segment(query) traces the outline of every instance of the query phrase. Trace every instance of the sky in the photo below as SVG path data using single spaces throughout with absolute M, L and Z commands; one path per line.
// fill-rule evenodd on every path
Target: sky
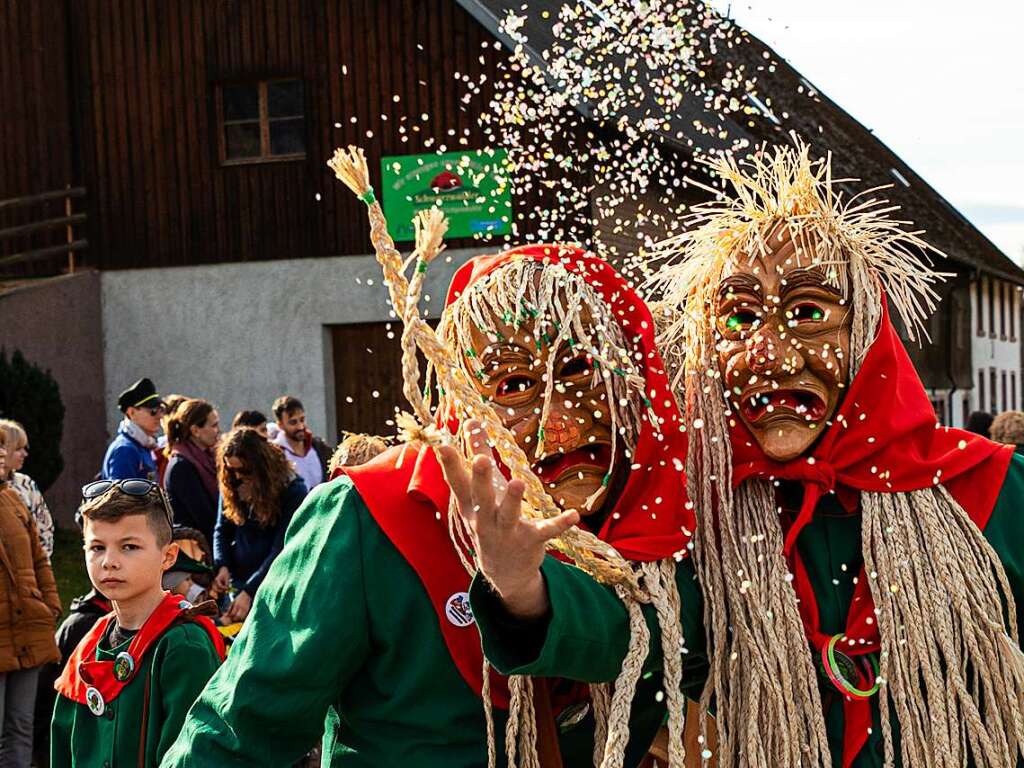
M 1018 0 L 985 0 L 973 3 L 955 3 L 949 0 L 712 0 L 712 4 L 772 47 L 812 83 L 872 131 L 1017 263 L 1024 263 L 1024 4 Z

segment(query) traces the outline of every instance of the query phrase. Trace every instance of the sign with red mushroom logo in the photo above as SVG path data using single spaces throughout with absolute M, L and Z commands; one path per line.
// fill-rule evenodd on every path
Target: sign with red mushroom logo
M 389 232 L 395 241 L 414 241 L 412 219 L 418 211 L 432 207 L 441 207 L 449 221 L 448 238 L 485 237 L 510 234 L 512 213 L 511 192 L 505 172 L 507 155 L 505 150 L 474 150 L 436 154 L 392 156 L 382 158 L 382 202 L 389 225 Z

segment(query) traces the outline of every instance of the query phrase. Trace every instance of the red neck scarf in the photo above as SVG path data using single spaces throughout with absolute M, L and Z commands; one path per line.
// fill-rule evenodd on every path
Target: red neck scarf
M 445 304 L 450 304 L 473 283 L 515 258 L 530 258 L 540 263 L 561 264 L 566 270 L 583 278 L 609 306 L 642 365 L 648 399 L 660 425 L 657 431 L 645 418 L 631 460 L 632 468 L 612 514 L 608 514 L 597 536 L 613 545 L 624 558 L 644 562 L 664 559 L 685 550 L 694 525 L 693 513 L 685 506 L 684 475 L 686 444 L 680 417 L 654 337 L 654 324 L 647 306 L 607 262 L 571 246 L 537 245 L 470 260 L 455 275 Z M 446 644 L 465 681 L 479 694 L 482 688 L 482 653 L 478 635 L 465 613 L 469 603 L 463 598 L 471 582 L 448 535 L 447 518 L 449 490 L 433 452 L 397 447 L 361 467 L 345 469 L 377 523 L 417 573 L 434 606 Z M 500 707 L 508 707 L 508 692 L 504 680 L 495 675 L 491 688 L 493 702 Z
M 202 616 L 191 616 L 186 613 L 192 606 L 180 596 L 168 593 L 129 643 L 126 652 L 132 660 L 131 667 L 122 667 L 128 674 L 116 675 L 117 660 L 98 660 L 96 656 L 99 644 L 106 635 L 116 615 L 111 613 L 97 621 L 74 650 L 55 686 L 58 693 L 80 704 L 89 704 L 89 690 L 94 689 L 99 695 L 99 700 L 104 706 L 117 698 L 122 691 L 140 673 L 146 653 L 172 625 L 190 620 L 205 629 L 221 659 L 225 658 L 224 640 L 210 619 Z
M 794 575 L 794 584 L 807 637 L 818 653 L 831 637 L 821 631 L 815 594 L 794 542 L 810 521 L 823 494 L 834 491 L 849 513 L 856 511 L 861 491 L 892 493 L 920 490 L 942 483 L 979 527 L 984 529 L 997 499 L 1014 450 L 961 430 L 938 426 L 934 411 L 914 368 L 884 308 L 878 334 L 829 427 L 808 455 L 781 465 L 766 458 L 746 428 L 738 420 L 731 433 L 734 487 L 750 477 L 800 481 L 804 489 L 801 509 L 785 536 L 785 551 Z M 862 569 L 855 589 L 840 650 L 850 656 L 879 652 L 880 641 L 869 584 Z M 843 698 L 846 720 L 842 766 L 848 768 L 867 740 L 871 721 L 869 699 Z

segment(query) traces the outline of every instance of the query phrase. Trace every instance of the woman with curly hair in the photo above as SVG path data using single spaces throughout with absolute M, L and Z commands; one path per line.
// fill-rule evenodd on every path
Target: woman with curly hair
M 285 533 L 292 516 L 307 493 L 305 485 L 279 449 L 269 443 L 254 429 L 242 428 L 231 431 L 219 445 L 217 459 L 221 504 L 214 533 L 215 584 L 221 591 L 233 586 L 238 591 L 226 617 L 233 621 L 243 621 L 248 613 L 255 593 L 283 546 Z

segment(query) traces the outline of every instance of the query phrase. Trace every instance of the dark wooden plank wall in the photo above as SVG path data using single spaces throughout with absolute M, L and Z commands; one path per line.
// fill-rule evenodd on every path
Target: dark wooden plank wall
M 83 162 L 91 191 L 92 242 L 89 263 L 101 268 L 128 268 L 364 253 L 369 250 L 365 212 L 324 166 L 336 146 L 354 142 L 365 148 L 376 181 L 381 155 L 434 152 L 428 138 L 457 150 L 457 137 L 468 129 L 471 148 L 484 145 L 477 116 L 480 102 L 462 109 L 453 81 L 456 71 L 493 80 L 499 55 L 486 31 L 450 0 L 71 0 L 74 28 L 80 29 L 83 43 L 76 71 L 80 90 L 89 96 L 82 106 Z M 297 75 L 306 82 L 307 158 L 300 161 L 224 167 L 219 166 L 214 87 L 219 81 Z M 398 125 L 406 126 L 404 143 Z
M 64 188 L 75 183 L 72 170 L 71 106 L 68 86 L 68 20 L 65 3 L 54 0 L 0 0 L 0 200 L 31 195 Z M 31 206 L 0 210 L 0 229 L 64 216 L 63 200 Z M 0 256 L 64 242 L 65 230 L 54 231 L 0 241 Z M 6 269 L 5 273 L 28 274 L 54 273 L 53 261 Z

